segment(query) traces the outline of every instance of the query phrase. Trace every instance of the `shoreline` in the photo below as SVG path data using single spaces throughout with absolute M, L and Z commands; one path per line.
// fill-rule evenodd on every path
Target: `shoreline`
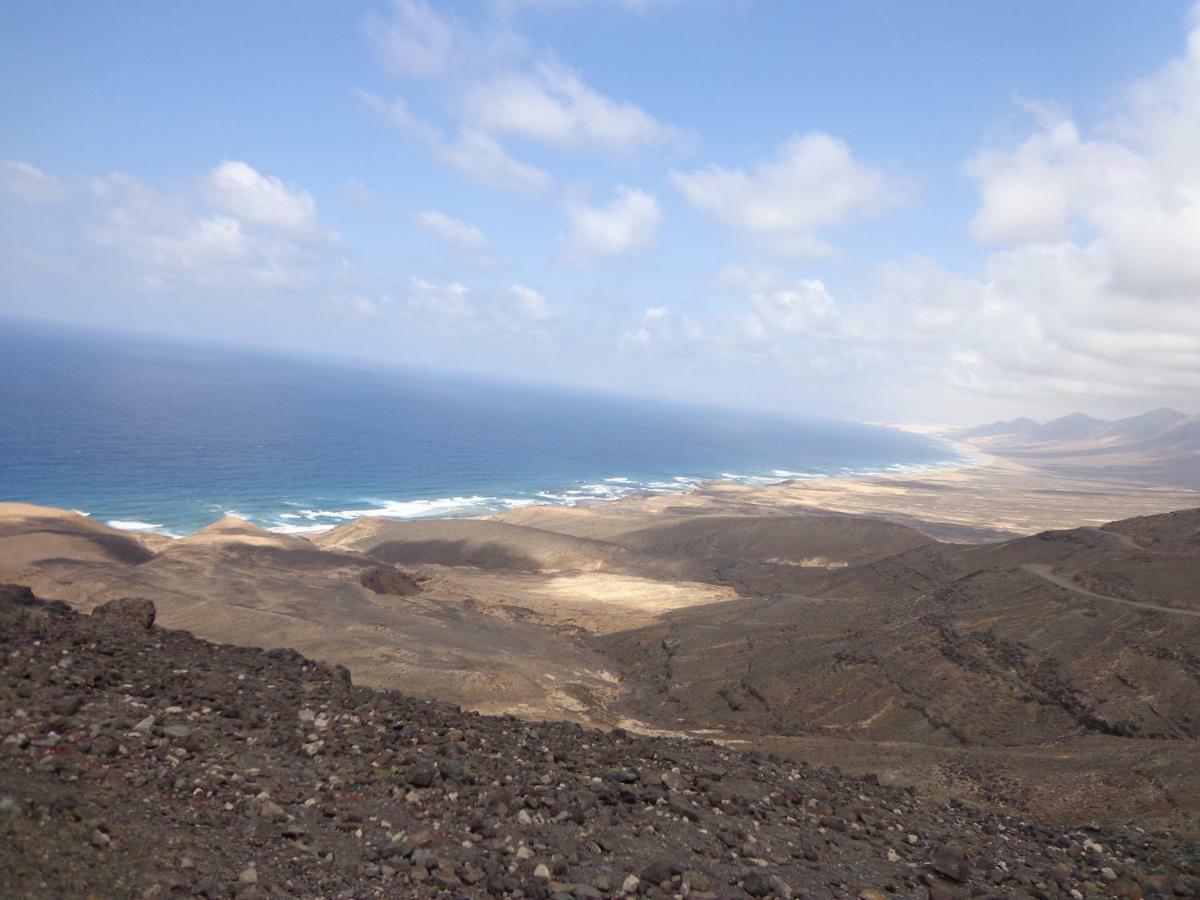
M 779 477 L 729 474 L 706 481 L 675 475 L 679 487 L 648 488 L 621 475 L 578 487 L 577 491 L 607 487 L 611 496 L 560 494 L 535 498 L 456 497 L 378 502 L 379 508 L 340 511 L 302 510 L 292 516 L 337 517 L 337 521 L 298 526 L 263 521 L 229 509 L 222 511 L 276 534 L 310 539 L 367 517 L 404 522 L 443 520 L 501 521 L 556 530 L 570 520 L 725 514 L 737 516 L 842 515 L 873 518 L 913 527 L 929 536 L 948 542 L 984 542 L 1165 512 L 1200 505 L 1200 491 L 1144 482 L 1106 478 L 1085 467 L 1049 468 L 989 451 L 975 444 L 925 432 L 946 445 L 955 458 L 929 463 L 903 463 L 837 474 L 773 471 Z M 188 536 L 145 521 L 93 519 L 132 534 L 174 540 Z M 491 501 L 503 504 L 464 515 L 445 514 L 447 510 Z M 389 515 L 389 510 L 418 506 L 440 509 L 442 514 Z
M 971 443 L 962 444 L 967 460 L 930 468 L 920 472 L 881 472 L 858 475 L 785 480 L 772 484 L 746 485 L 725 481 L 708 482 L 683 495 L 648 494 L 572 507 L 532 507 L 495 515 L 492 519 L 554 530 L 563 528 L 566 521 L 583 516 L 599 520 L 624 516 L 652 518 L 687 515 L 778 516 L 791 515 L 842 515 L 876 519 L 912 527 L 935 539 L 952 542 L 984 542 L 1082 526 L 1097 526 L 1112 521 L 1200 506 L 1200 491 L 1150 483 L 1102 478 L 1090 470 L 1054 471 L 989 452 Z
M 526 497 L 451 496 L 404 499 L 360 498 L 363 504 L 378 504 L 377 508 L 335 511 L 302 509 L 297 513 L 277 513 L 271 518 L 335 518 L 339 521 L 302 525 L 265 521 L 264 517 L 241 513 L 232 505 L 214 512 L 212 519 L 195 529 L 181 533 L 165 525 L 135 518 L 100 518 L 90 511 L 72 507 L 72 511 L 122 531 L 179 540 L 227 516 L 240 518 L 273 533 L 303 537 L 322 534 L 365 517 L 376 517 L 402 521 L 417 521 L 439 519 L 485 520 L 501 518 L 523 509 L 579 509 L 659 497 L 683 497 L 724 486 L 756 489 L 773 487 L 791 482 L 810 482 L 834 479 L 861 479 L 890 476 L 916 476 L 969 467 L 980 463 L 972 447 L 930 434 L 960 458 L 924 463 L 898 463 L 832 473 L 806 472 L 775 468 L 770 475 L 744 475 L 737 473 L 723 473 L 711 478 L 683 475 L 672 476 L 672 481 L 636 481 L 624 476 L 609 476 L 593 482 L 578 481 L 576 487 L 559 492 L 538 491 Z M 391 510 L 420 507 L 437 511 L 432 513 L 392 514 Z M 612 492 L 609 496 L 583 493 L 602 487 Z M 468 509 L 473 507 L 481 511 L 458 515 L 452 513 L 454 509 Z M 499 505 L 493 508 L 483 508 L 489 502 Z

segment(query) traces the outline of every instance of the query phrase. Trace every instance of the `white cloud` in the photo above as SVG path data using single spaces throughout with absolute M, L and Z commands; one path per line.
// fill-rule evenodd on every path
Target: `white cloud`
M 455 29 L 422 0 L 391 0 L 391 17 L 374 14 L 367 18 L 365 27 L 384 66 L 394 74 L 403 76 L 428 78 L 443 75 L 449 69 L 458 48 L 459 39 Z
M 357 179 L 350 179 L 342 186 L 342 194 L 357 207 L 365 209 L 374 206 L 377 201 L 373 191 L 363 182 Z
M 428 145 L 436 160 L 484 186 L 519 192 L 536 192 L 546 189 L 552 180 L 545 171 L 514 159 L 492 135 L 473 129 L 463 129 L 455 140 L 449 142 L 437 126 L 411 112 L 402 97 L 388 100 L 366 91 L 358 91 L 359 98 L 392 126 Z
M 318 221 L 315 203 L 310 193 L 300 188 L 285 184 L 278 178 L 263 175 L 246 163 L 238 160 L 225 160 L 207 175 L 205 187 L 208 200 L 215 207 L 233 215 L 245 223 L 308 240 L 321 239 L 325 234 Z
M 473 30 L 423 0 L 393 0 L 390 16 L 368 19 L 367 31 L 387 69 L 399 76 L 438 79 L 442 85 L 443 110 L 433 117 L 414 112 L 403 97 L 388 99 L 361 89 L 358 98 L 397 129 L 426 145 L 435 159 L 480 184 L 505 190 L 540 191 L 552 184 L 552 177 L 542 169 L 514 158 L 502 141 L 512 137 L 535 141 L 560 149 L 596 148 L 619 154 L 680 141 L 681 132 L 661 123 L 635 103 L 612 99 L 586 84 L 580 74 L 551 60 L 531 65 L 525 40 L 506 26 L 502 9 Z
M 476 84 L 467 92 L 463 105 L 464 116 L 474 127 L 490 133 L 514 135 L 561 147 L 595 147 L 616 152 L 629 152 L 643 147 L 660 145 L 676 140 L 676 132 L 656 120 L 641 108 L 631 103 L 614 101 L 586 85 L 577 73 L 557 64 L 542 63 L 529 73 L 507 73 Z
M 644 249 L 652 240 L 661 220 L 661 211 L 656 198 L 647 192 L 622 186 L 617 189 L 614 199 L 607 206 L 595 207 L 580 203 L 568 209 L 570 228 L 566 241 L 568 255 L 578 261 L 586 261 L 632 253 Z
M 520 162 L 509 155 L 503 146 L 490 135 L 472 130 L 464 130 L 453 143 L 442 146 L 437 155 L 442 162 L 480 184 L 499 189 L 526 192 L 535 192 L 543 190 L 549 186 L 551 179 L 546 172 L 536 167 Z
M 382 65 L 394 76 L 413 79 L 455 79 L 474 72 L 491 70 L 523 55 L 526 51 L 526 41 L 501 22 L 474 14 L 467 25 L 447 9 L 448 3 L 431 4 L 423 0 L 391 0 L 389 16 L 376 14 L 366 17 L 364 28 Z
M 215 168 L 201 181 L 198 193 L 159 191 L 122 172 L 91 179 L 92 194 L 100 204 L 98 221 L 88 229 L 88 239 L 95 246 L 119 251 L 134 267 L 134 275 L 144 286 L 159 287 L 172 284 L 292 291 L 309 289 L 339 270 L 341 263 L 330 254 L 332 232 L 320 225 L 310 193 L 261 174 L 245 163 L 226 161 Z
M 858 161 L 844 142 L 821 132 L 791 138 L 782 145 L 773 159 L 759 163 L 748 171 L 710 166 L 689 172 L 672 171 L 669 179 L 694 208 L 723 224 L 753 237 L 768 239 L 772 248 L 785 253 L 817 254 L 828 251 L 817 232 L 857 216 L 875 215 L 902 200 L 904 189 L 881 170 Z
M 570 9 L 586 5 L 590 2 L 596 2 L 602 5 L 616 6 L 637 13 L 645 13 L 652 9 L 683 4 L 687 0 L 494 0 L 495 4 L 502 10 L 509 14 L 523 8 L 560 9 Z
M 416 213 L 415 220 L 419 227 L 444 244 L 463 252 L 476 253 L 486 250 L 488 243 L 486 237 L 479 228 L 438 211 L 427 210 Z
M 476 311 L 469 299 L 470 291 L 466 286 L 458 282 L 440 284 L 414 277 L 410 282 L 410 288 L 407 298 L 410 307 L 433 312 L 439 315 L 460 319 L 473 317 Z
M 547 321 L 558 317 L 558 313 L 542 293 L 532 288 L 519 284 L 513 284 L 510 288 L 510 292 L 517 301 L 520 312 L 523 317 L 535 321 Z
M 16 196 L 27 202 L 34 203 L 51 203 L 65 199 L 66 191 L 61 180 L 44 172 L 31 164 L 20 161 L 0 161 L 0 192 Z
M 411 112 L 406 102 L 402 97 L 396 96 L 389 100 L 371 92 L 359 89 L 356 94 L 359 99 L 385 121 L 405 134 L 434 148 L 440 147 L 444 140 L 441 129 L 427 120 Z
M 835 305 L 823 282 L 818 279 L 803 279 L 790 286 L 755 292 L 751 295 L 751 303 L 761 322 L 767 327 L 794 334 L 802 334 L 812 332 L 832 316 L 835 311 Z
M 1113 287 L 1150 297 L 1200 295 L 1200 17 L 1198 13 L 1184 55 L 1119 95 L 1112 115 L 1090 130 L 1081 128 L 1066 112 L 1048 104 L 1030 105 L 1035 127 L 1029 134 L 1011 144 L 986 147 L 967 165 L 967 173 L 980 184 L 980 207 L 971 223 L 972 233 L 983 242 L 1005 245 L 1031 245 L 1064 239 L 1091 245 L 1106 261 Z
M 682 348 L 686 354 L 698 344 L 710 341 L 712 336 L 706 334 L 702 325 L 686 315 L 673 315 L 667 307 L 649 307 L 644 309 L 637 327 L 623 333 L 618 340 L 618 350 L 624 353 L 643 351 L 654 345 L 659 345 Z
M 995 245 L 975 271 L 955 271 L 917 256 L 880 266 L 874 284 L 834 299 L 823 280 L 785 275 L 734 266 L 723 272 L 716 287 L 741 298 L 741 315 L 717 314 L 689 334 L 703 345 L 705 359 L 761 368 L 781 383 L 838 383 L 840 397 L 857 396 L 878 411 L 907 404 L 907 414 L 929 415 L 934 402 L 962 421 L 1000 414 L 1057 414 L 1081 407 L 1102 414 L 1129 414 L 1164 402 L 1190 410 L 1200 392 L 1200 11 L 1184 56 L 1114 98 L 1108 118 L 1088 128 L 1053 103 L 1025 104 L 1033 124 L 1013 142 L 985 146 L 965 167 L 980 186 L 980 203 L 969 229 L 979 240 Z M 786 204 L 756 191 L 776 183 L 787 198 L 786 178 L 774 178 L 760 168 L 749 173 L 718 173 L 680 187 L 709 190 L 707 201 L 728 200 L 727 220 L 743 229 L 817 234 L 813 216 L 789 223 Z M 659 357 L 673 349 L 663 330 L 644 320 L 624 341 L 627 346 L 652 342 Z M 680 344 L 681 358 L 696 356 L 696 347 Z M 762 200 L 761 205 L 737 206 L 748 195 Z
M 354 294 L 337 295 L 332 298 L 333 305 L 348 314 L 362 318 L 374 318 L 379 314 L 380 306 L 378 302 L 368 297 Z

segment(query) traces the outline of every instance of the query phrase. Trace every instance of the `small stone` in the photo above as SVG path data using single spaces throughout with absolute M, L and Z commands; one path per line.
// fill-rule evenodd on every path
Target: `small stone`
M 743 890 L 748 894 L 755 897 L 766 897 L 776 892 L 768 877 L 763 874 L 757 872 L 753 872 L 744 877 L 742 881 Z
M 1107 882 L 1115 882 L 1118 878 L 1117 873 L 1110 867 L 1105 867 L 1100 870 L 1101 879 L 1102 878 Z
M 111 736 L 106 734 L 100 734 L 92 741 L 90 751 L 93 754 L 99 756 L 113 756 L 117 754 L 119 749 L 119 744 L 117 740 Z
M 133 727 L 132 731 L 142 734 L 150 734 L 155 724 L 156 720 L 155 715 L 150 715 L 142 719 Z
M 690 870 L 684 872 L 682 876 L 682 883 L 688 886 L 691 891 L 698 891 L 703 892 L 709 890 L 711 886 L 711 879 L 703 873 Z
M 948 845 L 939 845 L 934 850 L 931 862 L 933 869 L 946 877 L 956 881 L 963 882 L 970 877 L 970 868 L 961 849 Z
M 281 806 L 268 799 L 263 799 L 259 805 L 259 812 L 261 816 L 269 821 L 283 821 L 286 817 L 286 812 Z
M 794 895 L 793 888 L 778 875 L 776 874 L 768 877 L 768 883 L 774 895 L 785 900 L 790 900 Z
M 687 782 L 681 774 L 672 771 L 668 771 L 662 774 L 661 779 L 662 784 L 670 790 L 676 792 L 681 792 L 686 788 Z
M 642 872 L 641 878 L 647 882 L 654 884 L 661 884 L 665 882 L 670 882 L 672 877 L 677 871 L 677 867 L 665 861 L 660 860 L 653 863 Z
M 543 863 L 537 865 L 533 874 L 535 878 L 546 880 L 549 880 L 551 875 L 549 868 Z
M 419 765 L 414 767 L 409 771 L 407 779 L 408 783 L 414 787 L 421 788 L 427 788 L 432 785 L 437 776 L 437 771 L 434 767 L 426 765 Z
M 60 716 L 72 716 L 79 710 L 82 705 L 82 698 L 75 696 L 58 699 L 51 704 L 51 709 L 54 714 Z
M 256 884 L 258 881 L 258 877 L 256 869 L 254 866 L 250 866 L 240 872 L 238 876 L 238 880 L 240 883 L 251 884 Z
M 155 607 L 152 601 L 139 598 L 121 598 L 99 605 L 92 610 L 92 615 L 123 626 L 140 629 L 148 629 L 152 627 L 155 621 L 156 613 Z
M 635 874 L 628 874 L 624 880 L 622 886 L 622 892 L 626 894 L 633 894 L 637 892 L 640 884 L 640 880 Z
M 176 724 L 163 727 L 163 734 L 174 739 L 185 739 L 193 734 L 193 729 L 188 726 Z

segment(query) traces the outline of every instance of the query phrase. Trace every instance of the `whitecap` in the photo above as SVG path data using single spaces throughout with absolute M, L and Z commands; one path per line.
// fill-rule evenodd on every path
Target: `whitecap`
M 121 520 L 108 520 L 106 524 L 111 527 L 123 530 L 140 531 L 151 531 L 164 528 L 162 524 L 149 523 L 136 520 Z
M 335 526 L 331 525 L 305 525 L 283 524 L 277 524 L 268 526 L 267 530 L 275 533 L 284 534 L 300 534 L 319 533 L 331 530 Z

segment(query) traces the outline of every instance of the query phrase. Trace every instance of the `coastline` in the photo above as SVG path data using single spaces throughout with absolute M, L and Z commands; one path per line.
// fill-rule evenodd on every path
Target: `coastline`
M 363 496 L 346 509 L 307 508 L 302 504 L 282 499 L 278 505 L 289 509 L 286 513 L 242 513 L 237 504 L 213 505 L 212 518 L 186 532 L 131 514 L 109 518 L 75 507 L 74 512 L 126 532 L 175 539 L 186 537 L 215 521 L 228 516 L 243 519 L 274 533 L 304 537 L 319 535 L 368 516 L 404 521 L 447 519 L 477 520 L 498 519 L 525 509 L 578 509 L 655 498 L 678 498 L 724 486 L 753 489 L 773 487 L 793 481 L 801 482 L 893 476 L 917 476 L 966 467 L 976 463 L 971 447 L 930 434 L 945 445 L 952 457 L 925 463 L 896 463 L 847 469 L 837 472 L 809 472 L 776 468 L 768 474 L 743 474 L 727 472 L 711 477 L 676 475 L 667 480 L 637 480 L 624 476 L 607 476 L 592 482 L 580 480 L 570 489 L 531 491 L 521 496 L 505 497 L 471 495 L 395 499 Z M 889 426 L 902 432 L 909 429 L 899 426 Z
M 973 443 L 961 443 L 966 460 L 914 471 L 793 479 L 753 486 L 716 479 L 680 495 L 644 494 L 601 503 L 579 504 L 573 507 L 534 506 L 489 517 L 516 524 L 585 533 L 578 520 L 696 515 L 774 516 L 803 514 L 860 516 L 906 525 L 937 539 L 952 542 L 1000 540 L 1039 532 L 1102 524 L 1124 518 L 1155 514 L 1200 505 L 1200 492 L 1149 483 L 1101 478 L 1089 470 L 1054 471 L 988 452 Z
M 584 533 L 583 521 L 654 519 L 669 515 L 775 516 L 804 514 L 861 516 L 907 525 L 937 539 L 952 542 L 988 541 L 1169 511 L 1200 504 L 1200 492 L 1150 483 L 1102 478 L 1086 469 L 1055 471 L 990 452 L 971 442 L 955 441 L 943 435 L 947 429 L 921 425 L 921 432 L 944 442 L 957 458 L 934 463 L 903 463 L 841 474 L 799 474 L 777 469 L 772 476 L 732 475 L 705 480 L 676 476 L 677 487 L 647 488 L 619 475 L 604 480 L 609 496 L 546 494 L 543 499 L 464 497 L 385 501 L 377 508 L 322 513 L 339 521 L 307 525 L 253 522 L 275 534 L 313 538 L 363 518 L 374 517 L 412 522 L 442 519 L 487 520 Z M 109 520 L 105 524 L 140 536 L 172 540 L 187 537 L 148 522 Z M 454 516 L 452 510 L 492 499 L 503 506 Z M 388 515 L 391 510 L 416 507 L 452 513 L 448 514 Z M 909 430 L 910 426 L 891 424 L 892 429 Z M 242 517 L 235 509 L 222 514 Z M 582 488 L 601 488 L 600 482 Z

